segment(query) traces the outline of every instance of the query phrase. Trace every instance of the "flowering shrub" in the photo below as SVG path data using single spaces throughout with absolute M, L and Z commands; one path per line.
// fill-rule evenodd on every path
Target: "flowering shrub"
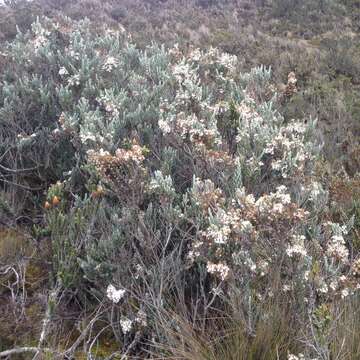
M 105 306 L 108 317 L 103 316 L 124 354 L 139 351 L 141 341 L 164 341 L 164 331 L 155 321 L 171 308 L 182 309 L 204 332 L 214 314 L 239 306 L 233 317 L 242 312 L 248 334 L 256 332 L 252 320 L 261 302 L 282 294 L 289 304 L 298 306 L 299 313 L 294 315 L 309 345 L 303 351 L 314 357 L 329 352 L 331 333 L 327 325 L 328 308 L 333 302 L 352 296 L 359 288 L 359 260 L 347 237 L 352 225 L 330 222 L 328 189 L 316 179 L 315 170 L 322 146 L 314 121 L 291 120 L 286 122 L 276 108 L 284 99 L 274 91 L 270 70 L 262 67 L 245 74 L 238 73 L 237 58 L 214 49 L 181 51 L 177 47 L 167 50 L 154 44 L 143 51 L 138 50 L 125 30 L 95 29 L 86 21 L 73 24 L 66 18 L 57 25 L 43 18 L 27 34 L 19 34 L 6 50 L 8 61 L 1 73 L 0 116 L 8 121 L 0 123 L 0 130 L 12 159 L 18 159 L 22 166 L 30 169 L 26 176 L 19 174 L 19 184 L 29 181 L 45 184 L 58 182 L 49 188 L 45 205 L 46 221 L 53 247 L 53 274 L 56 282 L 80 303 Z M 295 92 L 294 74 L 289 75 L 289 83 Z M 266 320 L 267 314 L 261 312 L 258 316 Z

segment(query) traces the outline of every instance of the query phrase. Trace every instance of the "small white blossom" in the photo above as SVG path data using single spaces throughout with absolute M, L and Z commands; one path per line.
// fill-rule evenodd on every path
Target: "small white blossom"
M 297 354 L 299 355 L 297 356 L 293 354 L 288 354 L 288 360 L 303 360 L 305 359 L 303 355 L 304 354 L 299 353 L 301 354 Z
M 222 281 L 226 280 L 229 274 L 230 270 L 230 269 L 227 265 L 223 264 L 218 264 L 208 263 L 207 266 L 207 272 L 211 274 L 217 275 Z
M 107 297 L 114 303 L 118 303 L 124 296 L 126 291 L 125 289 L 121 289 L 117 290 L 111 283 L 107 288 Z
M 342 290 L 341 293 L 341 298 L 345 298 L 350 295 L 349 289 L 346 288 Z
M 328 291 L 328 287 L 326 283 L 324 282 L 322 282 L 318 288 L 318 291 L 321 293 L 326 294 Z
M 284 209 L 284 207 L 282 203 L 276 203 L 274 204 L 272 209 L 274 213 L 279 213 L 279 214 L 283 213 Z
M 289 292 L 291 290 L 291 286 L 287 284 L 284 284 L 282 288 L 284 292 Z
M 247 233 L 251 233 L 251 232 L 253 229 L 253 227 L 250 221 L 246 220 L 244 220 L 240 222 L 240 228 L 242 232 Z
M 331 289 L 331 290 L 336 291 L 338 287 L 338 282 L 335 278 L 334 280 L 332 280 L 329 286 Z
M 65 76 L 69 74 L 69 73 L 65 67 L 61 67 L 59 71 L 59 75 L 61 76 Z
M 111 72 L 113 69 L 118 67 L 118 61 L 115 57 L 109 56 L 104 63 L 102 67 L 102 68 L 104 71 Z
M 147 325 L 147 316 L 145 312 L 141 310 L 139 310 L 137 314 L 137 317 L 135 318 L 135 322 L 142 326 L 142 327 L 146 327 Z
M 81 75 L 77 74 L 75 75 L 74 75 L 68 79 L 68 85 L 71 86 L 79 86 L 80 84 L 80 76 Z
M 293 257 L 297 255 L 298 255 L 303 257 L 307 255 L 306 249 L 302 246 L 300 244 L 296 244 L 296 245 L 291 246 L 287 248 L 286 252 L 288 256 L 292 258 Z
M 249 257 L 247 257 L 244 262 L 245 265 L 249 267 L 248 268 L 252 271 L 250 272 L 256 272 L 257 267 L 254 261 Z
M 120 320 L 120 325 L 123 332 L 125 334 L 129 333 L 131 331 L 133 323 L 133 321 L 125 317 Z
M 95 142 L 96 140 L 96 136 L 93 134 L 89 132 L 85 132 L 87 133 L 81 133 L 80 135 L 80 139 L 83 144 L 85 144 L 88 140 L 93 141 Z
M 288 246 L 286 252 L 289 257 L 299 256 L 304 257 L 307 255 L 307 252 L 304 246 L 305 236 L 301 235 L 302 236 L 298 236 L 296 235 L 292 237 L 292 245 Z
M 334 257 L 341 261 L 345 262 L 348 260 L 349 252 L 345 244 L 345 241 L 342 235 L 334 235 L 333 237 L 332 235 L 327 251 L 327 255 L 330 256 Z
M 168 122 L 164 120 L 160 119 L 159 119 L 158 123 L 159 127 L 164 134 L 169 134 L 171 131 L 171 127 L 170 127 Z

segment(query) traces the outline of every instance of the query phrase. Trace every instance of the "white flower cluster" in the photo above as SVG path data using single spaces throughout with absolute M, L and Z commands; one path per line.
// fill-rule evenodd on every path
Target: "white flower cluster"
M 139 310 L 134 321 L 138 324 L 143 327 L 146 327 L 148 323 L 147 322 L 147 317 L 146 313 L 142 310 Z
M 297 138 L 293 138 L 286 133 L 287 132 L 282 132 L 273 139 L 271 143 L 269 143 L 265 151 L 266 153 L 274 156 L 274 157 L 271 163 L 271 168 L 275 171 L 279 172 L 283 178 L 288 178 L 291 174 L 296 173 L 302 173 L 305 168 L 305 162 L 310 159 L 311 155 L 306 151 L 303 139 Z
M 201 235 L 205 237 L 207 240 L 216 244 L 226 244 L 230 235 L 231 231 L 231 217 L 222 209 L 218 209 L 216 215 L 210 219 L 210 224 L 206 231 L 202 232 Z
M 306 221 L 308 213 L 293 202 L 286 186 L 282 185 L 277 187 L 275 192 L 262 195 L 257 199 L 251 194 L 247 194 L 244 188 L 237 189 L 236 193 L 230 204 L 226 204 L 223 200 L 223 195 L 210 180 L 201 181 L 195 178 L 191 194 L 196 204 L 202 206 L 207 222 L 205 228 L 197 233 L 198 237 L 191 245 L 188 257 L 191 261 L 206 261 L 209 273 L 220 273 L 220 269 L 228 269 L 236 272 L 239 277 L 251 279 L 256 275 L 263 277 L 268 273 L 270 260 L 275 254 L 264 254 L 259 257 L 257 253 L 252 251 L 252 247 L 258 244 L 263 247 L 263 242 L 267 242 L 270 237 L 274 247 L 284 246 L 281 250 L 277 247 L 279 254 L 284 251 L 288 257 L 301 262 L 299 269 L 302 273 L 308 269 L 308 262 L 312 262 L 305 245 L 305 237 L 302 233 L 302 225 Z M 281 237 L 276 229 L 278 225 L 281 229 Z M 302 278 L 299 272 L 294 278 Z M 294 285 L 289 279 L 289 287 Z M 294 224 L 299 227 L 295 232 Z M 224 281 L 229 277 L 223 276 Z
M 327 248 L 327 255 L 345 263 L 348 261 L 349 255 L 349 250 L 347 249 L 345 241 L 342 235 L 333 235 L 331 238 Z
M 262 196 L 257 200 L 255 205 L 260 213 L 271 213 L 274 215 L 278 214 L 282 214 L 285 210 L 287 206 L 291 205 L 291 199 L 290 194 L 287 193 L 287 189 L 283 184 L 277 188 L 275 193 L 266 194 Z
M 318 358 L 311 358 L 311 359 L 306 357 L 304 354 L 300 353 L 298 355 L 290 354 L 288 354 L 288 360 L 318 360 Z
M 111 284 L 109 284 L 106 291 L 108 299 L 114 303 L 116 303 L 117 304 L 124 296 L 126 292 L 126 290 L 124 289 L 118 289 L 118 290 Z
M 111 156 L 110 152 L 101 148 L 97 151 L 96 151 L 93 149 L 88 150 L 87 153 L 88 157 L 96 156 L 103 157 Z
M 133 142 L 130 150 L 122 149 L 117 149 L 115 152 L 116 157 L 121 160 L 125 162 L 133 161 L 135 163 L 139 165 L 141 163 L 145 160 L 145 157 L 143 153 L 143 148 L 135 142 Z
M 65 68 L 67 67 L 62 67 L 58 70 L 60 71 L 58 72 L 61 77 L 63 77 L 69 75 L 69 73 L 67 69 Z
M 346 243 L 344 236 L 348 233 L 351 228 L 352 224 L 352 220 L 350 220 L 348 224 L 342 225 L 328 221 L 323 224 L 324 234 L 324 238 L 323 240 L 325 248 L 325 254 L 328 258 L 329 264 L 333 264 L 335 273 L 340 267 L 345 266 L 349 265 L 350 260 L 349 257 L 349 250 Z
M 228 277 L 230 273 L 230 268 L 226 265 L 221 263 L 217 264 L 212 263 L 208 262 L 207 265 L 207 272 L 210 274 L 212 274 L 218 277 L 223 281 L 225 281 Z
M 221 62 L 223 66 L 229 66 L 233 58 L 225 56 L 221 57 L 219 52 L 219 59 L 208 52 L 202 52 L 198 50 L 194 50 L 188 58 L 183 57 L 173 66 L 172 71 L 177 83 L 177 89 L 174 100 L 162 99 L 160 106 L 160 112 L 161 116 L 158 122 L 159 127 L 163 134 L 177 134 L 184 140 L 189 139 L 192 143 L 199 144 L 203 143 L 221 145 L 222 140 L 217 127 L 215 107 L 213 97 L 208 94 L 204 93 L 200 78 L 200 67 Z
M 125 317 L 122 317 L 120 320 L 120 325 L 123 333 L 125 334 L 129 333 L 132 329 L 133 325 L 133 321 Z
M 233 55 L 226 53 L 221 53 L 219 57 L 218 55 L 218 63 L 223 66 L 229 71 L 231 72 L 235 72 L 238 61 L 237 57 L 234 55 Z
M 296 256 L 303 257 L 307 256 L 307 252 L 304 244 L 305 238 L 305 236 L 301 235 L 293 235 L 292 240 L 291 238 L 291 243 L 286 250 L 287 255 L 291 258 Z
M 117 68 L 119 64 L 117 59 L 114 57 L 109 55 L 103 64 L 102 69 L 107 72 L 111 72 L 113 69 Z
M 241 122 L 241 128 L 242 132 L 237 136 L 237 142 L 240 142 L 242 137 L 249 137 L 252 132 L 248 132 L 249 128 L 256 128 L 263 125 L 264 119 L 260 115 L 256 109 L 256 105 L 254 101 L 250 97 L 246 96 L 237 107 L 236 109 L 239 114 Z
M 70 76 L 68 80 L 68 86 L 71 87 L 75 87 L 80 85 L 81 79 L 80 75 L 79 74 L 75 74 L 71 76 Z
M 164 119 L 160 118 L 158 122 L 158 125 L 161 130 L 162 131 L 164 135 L 171 133 L 171 131 L 172 131 L 170 126 L 170 122 Z
M 202 51 L 197 48 L 193 49 L 188 56 L 188 58 L 191 62 L 200 63 L 207 66 L 215 65 L 219 65 L 218 69 L 221 73 L 222 71 L 221 67 L 225 68 L 227 74 L 225 75 L 230 76 L 235 73 L 238 62 L 238 58 L 234 55 L 228 53 L 222 52 L 217 48 L 211 47 L 206 52 Z
M 84 144 L 89 140 L 95 142 L 96 142 L 96 135 L 95 135 L 91 132 L 87 132 L 85 133 L 80 133 L 80 139 L 83 144 Z

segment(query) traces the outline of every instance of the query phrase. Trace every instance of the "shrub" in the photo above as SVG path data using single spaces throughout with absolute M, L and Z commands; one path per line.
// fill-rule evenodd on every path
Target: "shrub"
M 0 129 L 3 151 L 9 154 L 2 162 L 2 174 L 6 180 L 9 168 L 17 171 L 10 183 L 27 188 L 35 184 L 48 189 L 44 205 L 47 231 L 52 245 L 52 272 L 55 291 L 51 293 L 44 328 L 53 313 L 53 305 L 61 299 L 95 312 L 85 331 L 91 332 L 96 321 L 103 325 L 86 349 L 90 353 L 100 333 L 110 328 L 122 355 L 137 354 L 144 357 L 150 347 L 168 340 L 167 329 L 179 328 L 178 320 L 165 317 L 170 310 L 183 314 L 201 336 L 217 327 L 215 318 L 227 313 L 244 327 L 240 337 L 257 335 L 257 324 L 266 324 L 268 313 L 261 310 L 261 301 L 271 301 L 277 293 L 282 294 L 284 305 L 292 309 L 289 319 L 301 328 L 302 352 L 329 360 L 332 351 L 331 304 L 340 299 L 355 296 L 358 289 L 359 260 L 350 243 L 351 218 L 346 224 L 332 221 L 327 184 L 317 181 L 315 170 L 321 155 L 322 143 L 314 120 L 285 120 L 278 110 L 281 99 L 272 82 L 270 69 L 262 66 L 245 73 L 239 72 L 237 57 L 212 48 L 205 51 L 194 48 L 183 51 L 176 46 L 168 50 L 154 43 L 143 50 L 137 49 L 126 30 L 95 26 L 88 21 L 73 23 L 66 17 L 54 25 L 48 18 L 37 21 L 28 33 L 19 33 L 6 50 L 7 61 L 1 72 Z M 292 92 L 296 90 L 296 80 L 291 73 Z M 269 348 L 274 349 L 274 336 L 268 339 Z M 289 339 L 281 336 L 281 343 L 285 346 Z M 285 325 L 279 321 L 280 332 Z

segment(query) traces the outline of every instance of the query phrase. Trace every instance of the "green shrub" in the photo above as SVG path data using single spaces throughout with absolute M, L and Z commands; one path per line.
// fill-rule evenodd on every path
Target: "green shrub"
M 320 356 L 326 360 L 338 355 L 332 348 L 334 318 L 329 307 L 339 299 L 357 297 L 359 269 L 358 255 L 352 248 L 350 232 L 355 219 L 350 217 L 345 224 L 333 220 L 327 183 L 315 176 L 323 145 L 314 120 L 286 120 L 280 112 L 283 95 L 276 93 L 270 69 L 263 66 L 240 72 L 238 58 L 214 48 L 181 50 L 178 46 L 167 49 L 154 43 L 142 50 L 136 47 L 128 33 L 122 28 L 112 29 L 84 21 L 74 23 L 68 18 L 59 19 L 59 24 L 44 18 L 33 24 L 31 31 L 19 34 L 5 49 L 6 62 L 1 71 L 0 130 L 2 152 L 9 154 L 2 162 L 1 174 L 5 180 L 9 171 L 13 176 L 6 186 L 39 186 L 47 191 L 44 204 L 46 228 L 51 244 L 51 266 L 56 292 L 50 299 L 55 302 L 59 299 L 93 312 L 93 321 L 103 325 L 99 332 L 110 328 L 122 355 L 135 354 L 145 358 L 146 351 L 168 341 L 167 332 L 180 326 L 176 318 L 167 318 L 166 314 L 172 310 L 182 314 L 202 336 L 218 327 L 216 319 L 225 313 L 243 327 L 239 342 L 256 358 L 275 348 L 279 338 L 282 355 L 297 346 L 284 335 L 271 334 L 262 349 L 258 329 L 268 331 L 268 312 L 262 310 L 261 303 L 282 296 L 274 309 L 291 308 L 290 321 L 302 331 L 303 352 L 308 356 Z M 273 313 L 277 325 L 276 332 L 285 332 L 286 324 Z M 90 354 L 97 337 L 83 346 Z M 244 336 L 255 336 L 255 341 L 246 341 Z

